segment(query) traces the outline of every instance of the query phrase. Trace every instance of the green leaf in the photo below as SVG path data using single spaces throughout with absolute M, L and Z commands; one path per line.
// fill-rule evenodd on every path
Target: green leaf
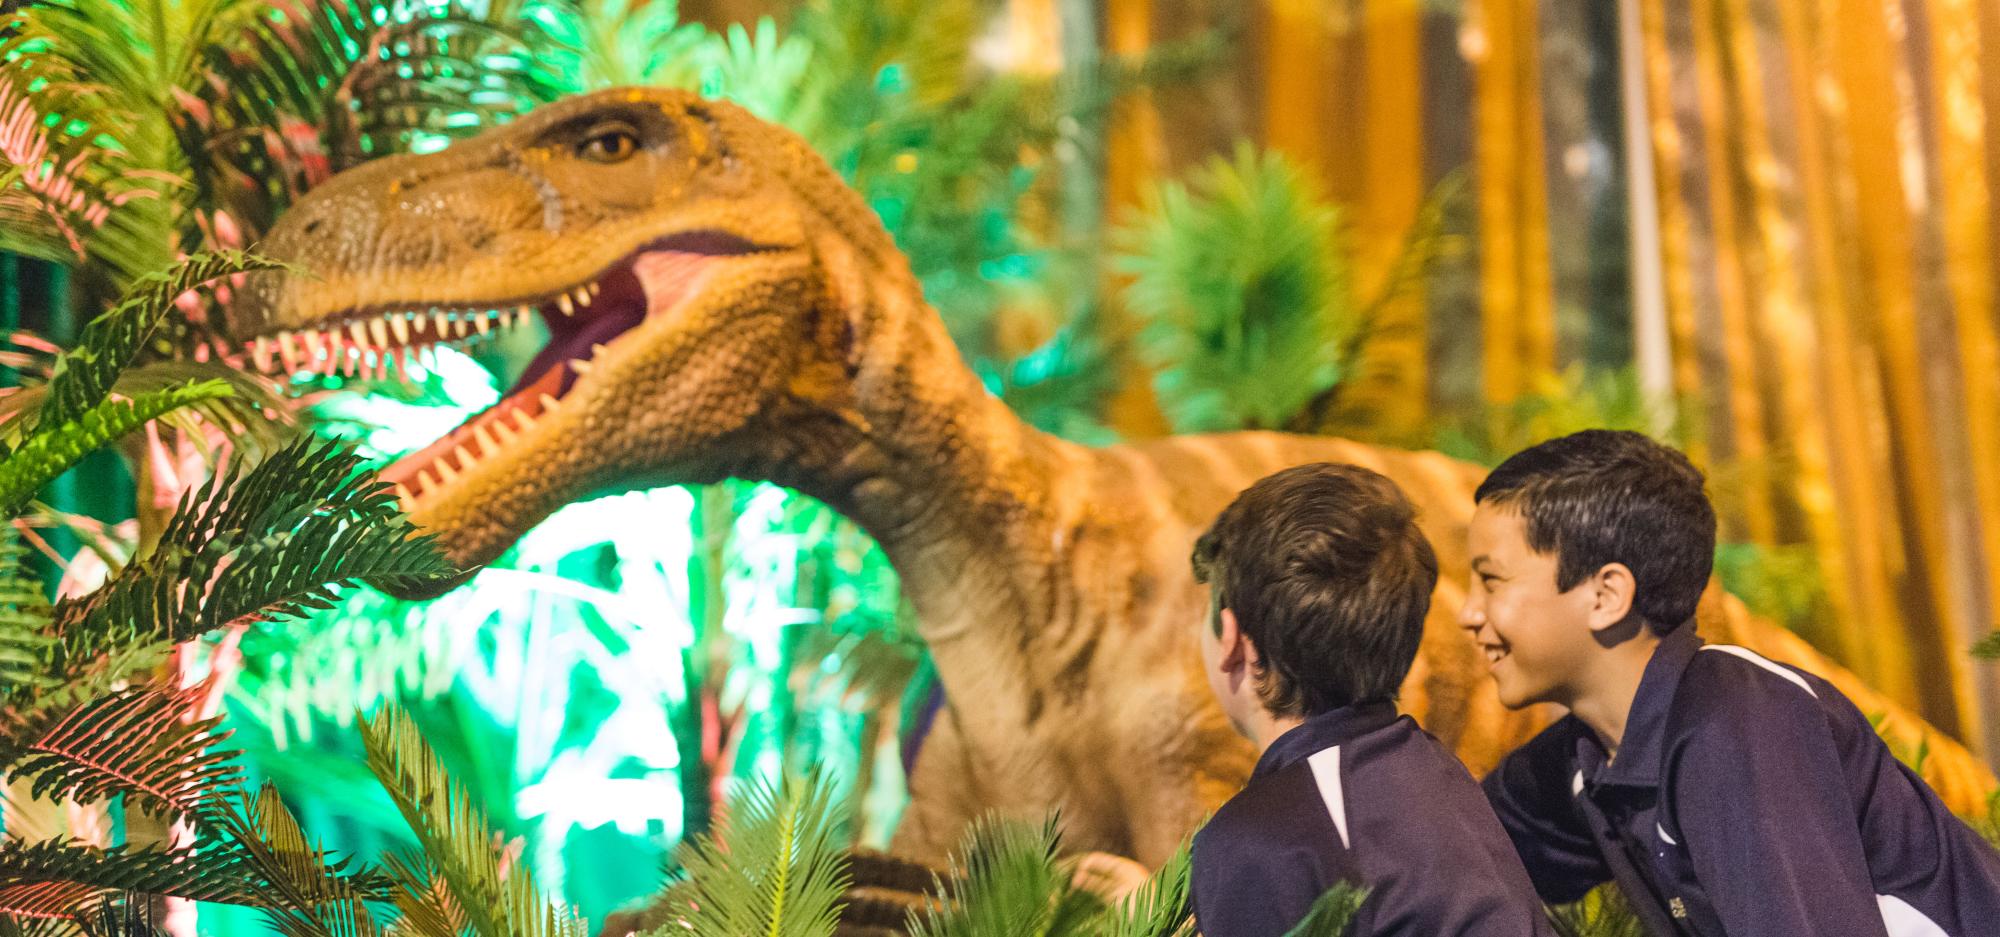
M 1097 932 L 1102 937 L 1186 937 L 1194 932 L 1190 906 L 1191 869 L 1190 841 L 1184 840 L 1173 856 L 1149 877 L 1145 884 L 1111 909 L 1100 922 Z
M 101 398 L 70 420 L 54 425 L 47 422 L 48 408 L 44 407 L 43 418 L 16 449 L 4 454 L 4 461 L 0 461 L 0 510 L 12 516 L 40 489 L 90 453 L 174 410 L 231 395 L 231 387 L 223 381 L 207 381 L 168 388 L 129 399 Z
M 230 762 L 232 752 L 212 750 L 228 734 L 215 731 L 221 718 L 193 719 L 206 688 L 173 689 L 156 683 L 117 692 L 66 710 L 41 713 L 27 725 L 11 724 L 0 744 L 0 766 L 10 777 L 28 781 L 31 796 L 85 801 L 123 794 L 127 804 L 182 818 L 242 780 L 240 768 Z
M 361 725 L 368 766 L 385 787 L 469 923 L 472 932 L 480 937 L 586 937 L 585 922 L 568 910 L 550 903 L 536 887 L 532 873 L 524 866 L 503 867 L 500 852 L 494 848 L 495 835 L 467 790 L 449 776 L 408 715 L 389 705 Z
M 942 907 L 911 917 L 909 929 L 912 937 L 1062 937 L 1083 934 L 1108 907 L 1095 894 L 1071 885 L 1070 875 L 1056 859 L 1061 843 L 1055 816 L 1038 825 L 989 817 L 974 823 L 959 854 L 952 859 L 949 889 L 941 882 L 938 890 L 954 897 Z
M 1345 376 L 1345 338 L 1361 326 L 1360 308 L 1353 296 L 1340 211 L 1321 194 L 1308 175 L 1276 153 L 1262 153 L 1243 143 L 1229 160 L 1218 156 L 1194 171 L 1186 182 L 1167 183 L 1155 193 L 1148 212 L 1113 235 L 1121 251 L 1115 267 L 1133 276 L 1124 298 L 1146 321 L 1139 348 L 1158 371 L 1155 388 L 1178 433 L 1282 427 Z
M 151 554 L 137 559 L 90 596 L 57 604 L 69 659 L 58 666 L 74 667 L 124 640 L 178 641 L 239 620 L 297 615 L 308 608 L 326 608 L 337 586 L 361 581 L 390 586 L 409 585 L 452 573 L 429 536 L 418 536 L 386 487 L 361 468 L 361 459 L 337 444 L 303 438 L 247 470 L 239 465 L 186 493 Z
M 2000 631 L 1996 631 L 1972 645 L 1971 652 L 1974 657 L 1985 660 L 2000 660 Z
M 1347 930 L 1352 919 L 1366 899 L 1366 891 L 1343 883 L 1336 885 L 1319 898 L 1303 920 L 1288 933 L 1285 937 L 1341 937 Z
M 706 836 L 682 847 L 677 856 L 687 878 L 676 896 L 681 921 L 665 930 L 670 934 L 680 927 L 697 934 L 761 935 L 765 937 L 824 937 L 832 933 L 849 879 L 846 856 L 836 839 L 830 786 L 817 779 L 755 782 L 733 801 L 729 823 L 714 836 Z
M 133 282 L 117 305 L 85 327 L 77 346 L 57 359 L 36 424 L 38 430 L 48 430 L 77 420 L 105 400 L 115 380 L 140 351 L 147 338 L 180 295 L 222 276 L 249 271 L 290 268 L 277 261 L 237 251 L 193 254 L 169 270 L 150 273 Z

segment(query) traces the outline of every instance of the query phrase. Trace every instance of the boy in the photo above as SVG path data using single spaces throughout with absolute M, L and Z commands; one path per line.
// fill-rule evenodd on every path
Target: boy
M 1537 445 L 1507 460 L 1479 487 L 1470 532 L 1473 577 L 1460 620 L 1486 654 L 1502 702 L 1513 708 L 1549 701 L 1569 709 L 1567 716 L 1505 759 L 1483 786 L 1546 901 L 1573 901 L 1601 882 L 1615 880 L 1652 934 L 1718 937 L 1970 937 L 2000 934 L 2000 856 L 1950 813 L 1922 780 L 1895 760 L 1859 711 L 1828 682 L 1737 647 L 1702 645 L 1691 622 L 1712 564 L 1716 522 L 1699 473 L 1682 454 L 1632 432 L 1588 431 Z
M 1471 776 L 1452 754 L 1395 708 L 1393 700 L 1416 655 L 1438 571 L 1432 548 L 1415 523 L 1414 510 L 1390 480 L 1359 467 L 1318 464 L 1293 468 L 1261 480 L 1237 497 L 1199 540 L 1193 555 L 1195 576 L 1212 587 L 1209 619 L 1199 628 L 1202 661 L 1212 689 L 1231 720 L 1262 752 L 1251 779 L 1196 836 L 1192 849 L 1192 898 L 1200 932 L 1208 937 L 1279 937 L 1297 924 L 1325 891 L 1345 881 L 1369 892 L 1348 933 L 1360 937 L 1551 937 L 1553 932 L 1519 862 Z

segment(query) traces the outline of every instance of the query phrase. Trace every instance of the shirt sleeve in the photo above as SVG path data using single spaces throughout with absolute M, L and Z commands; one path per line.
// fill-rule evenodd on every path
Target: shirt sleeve
M 1776 937 L 1887 937 L 1832 729 L 1808 692 L 1774 681 L 1761 694 L 1731 702 L 1736 712 L 1711 714 L 1690 729 L 1669 754 L 1666 776 L 1672 815 L 1698 881 L 1727 933 Z
M 1592 889 L 1610 879 L 1610 871 L 1575 801 L 1579 788 L 1574 761 L 1575 728 L 1570 718 L 1555 724 L 1506 757 L 1481 783 L 1484 791 L 1521 860 L 1540 899 L 1555 905 L 1580 900 Z
M 1286 848 L 1251 848 L 1205 829 L 1195 839 L 1191 860 L 1191 896 L 1198 932 L 1205 937 L 1275 937 L 1286 933 L 1301 921 L 1323 890 L 1314 882 L 1315 861 Z

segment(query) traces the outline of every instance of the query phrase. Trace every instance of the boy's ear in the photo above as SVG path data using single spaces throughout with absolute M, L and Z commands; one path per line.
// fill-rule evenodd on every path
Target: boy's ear
M 1234 672 L 1254 665 L 1258 659 L 1256 650 L 1242 631 L 1233 610 L 1225 607 L 1218 612 L 1219 627 L 1218 644 L 1221 651 L 1217 665 L 1226 672 Z
M 1602 566 L 1586 583 L 1591 589 L 1591 605 L 1589 611 L 1589 627 L 1594 632 L 1601 632 L 1625 622 L 1633 615 L 1636 592 L 1636 580 L 1631 570 L 1625 564 L 1613 562 Z

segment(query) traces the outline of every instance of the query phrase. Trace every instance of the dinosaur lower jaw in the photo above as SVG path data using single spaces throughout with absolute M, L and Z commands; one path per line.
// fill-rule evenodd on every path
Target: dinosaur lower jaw
M 526 443 L 600 363 L 625 334 L 654 315 L 670 312 L 691 297 L 715 260 L 761 251 L 757 246 L 723 234 L 697 232 L 660 239 L 614 263 L 590 280 L 528 301 L 505 304 L 467 303 L 459 309 L 436 305 L 420 310 L 377 308 L 324 317 L 312 327 L 280 331 L 257 338 L 246 347 L 247 357 L 262 372 L 282 364 L 286 374 L 301 371 L 380 378 L 396 375 L 434 346 L 471 347 L 526 324 L 529 311 L 540 313 L 551 338 L 501 400 L 420 451 L 405 456 L 381 471 L 379 478 L 394 485 L 406 511 L 415 512 L 450 489 L 481 462 Z
M 394 485 L 406 511 L 415 513 L 448 491 L 483 462 L 510 451 L 533 447 L 532 437 L 543 430 L 543 423 L 557 414 L 581 383 L 591 381 L 593 371 L 618 354 L 624 336 L 653 316 L 671 314 L 695 294 L 718 255 L 680 250 L 650 250 L 637 253 L 609 269 L 586 289 L 595 298 L 587 305 L 576 300 L 538 305 L 551 339 L 501 399 L 431 445 L 401 458 L 381 471 L 380 479 Z

